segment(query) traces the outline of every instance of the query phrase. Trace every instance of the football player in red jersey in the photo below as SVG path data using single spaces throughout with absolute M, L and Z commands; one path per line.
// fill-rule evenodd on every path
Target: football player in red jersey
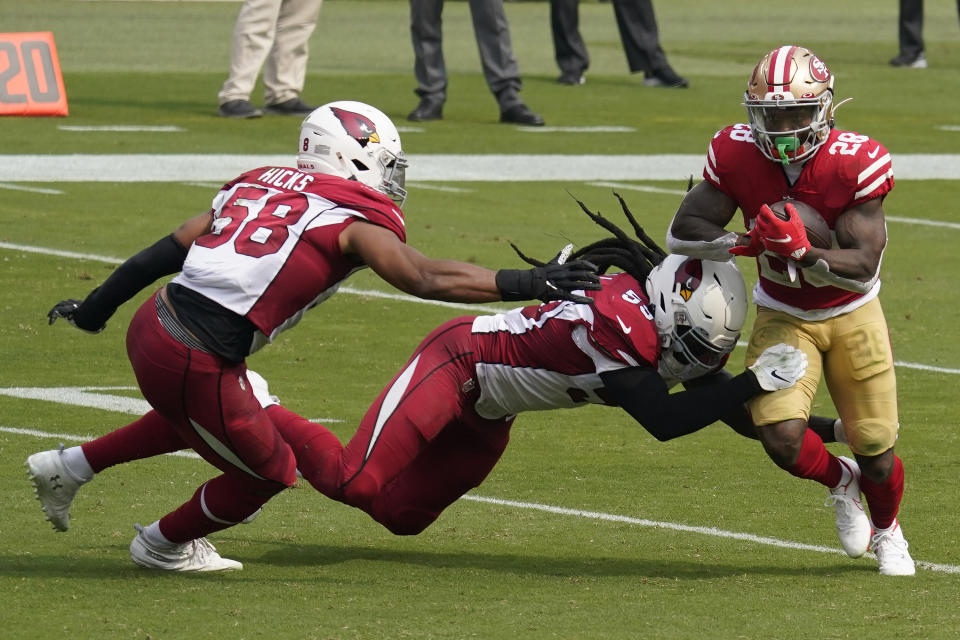
M 116 308 L 159 277 L 180 272 L 136 312 L 127 334 L 127 351 L 141 390 L 154 410 L 130 425 L 78 447 L 33 454 L 26 463 L 48 520 L 60 531 L 68 529 L 70 504 L 79 486 L 110 465 L 190 447 L 224 473 L 199 487 L 193 497 L 178 509 L 139 531 L 130 546 L 132 560 L 145 567 L 178 571 L 241 569 L 240 563 L 219 556 L 204 536 L 252 518 L 269 498 L 294 483 L 296 466 L 292 452 L 253 395 L 246 377 L 246 357 L 298 322 L 304 313 L 330 297 L 350 273 L 367 266 L 396 288 L 423 298 L 476 302 L 503 300 L 588 300 L 569 291 L 600 288 L 594 266 L 579 260 L 562 264 L 558 260 L 532 269 L 493 271 L 463 262 L 430 259 L 406 244 L 403 212 L 405 159 L 396 128 L 385 114 L 364 103 L 343 101 L 321 106 L 303 121 L 300 132 L 297 169 L 265 166 L 245 173 L 220 189 L 210 211 L 188 220 L 175 232 L 125 262 L 83 301 L 64 300 L 49 311 L 50 322 L 62 317 L 80 329 L 99 333 Z
M 800 46 L 781 46 L 764 56 L 751 73 L 744 99 L 750 123 L 722 128 L 710 143 L 702 181 L 685 196 L 668 233 L 668 247 L 674 252 L 715 259 L 731 254 L 755 257 L 760 277 L 753 293 L 759 311 L 746 356 L 748 366 L 768 345 L 783 342 L 804 350 L 811 362 L 803 380 L 794 387 L 755 398 L 748 404 L 762 443 L 773 461 L 792 474 L 827 486 L 843 548 L 854 558 L 873 549 L 883 575 L 913 575 L 916 571 L 897 518 L 904 485 L 903 465 L 893 451 L 899 428 L 893 358 L 885 319 L 878 299 L 880 263 L 887 240 L 882 201 L 894 184 L 890 155 L 883 145 L 863 134 L 834 128 L 834 76 L 820 58 Z M 822 372 L 856 460 L 831 455 L 806 424 Z M 775 216 L 767 206 L 788 197 L 802 201 L 819 211 L 832 230 L 833 246 L 828 249 L 812 248 L 795 210 L 786 221 Z M 746 232 L 726 231 L 738 207 L 743 215 Z M 869 508 L 869 520 L 861 504 L 861 490 Z
M 753 429 L 743 403 L 763 392 L 790 387 L 804 373 L 806 357 L 800 350 L 782 344 L 769 347 L 748 370 L 735 377 L 722 369 L 739 336 L 748 309 L 745 284 L 733 261 L 720 263 L 664 253 L 635 225 L 644 245 L 622 235 L 582 248 L 575 256 L 596 263 L 602 273 L 613 265 L 625 270 L 601 277 L 602 290 L 584 292 L 593 302 L 556 301 L 489 316 L 466 316 L 447 321 L 425 338 L 396 378 L 380 393 L 346 447 L 332 433 L 279 405 L 260 376 L 247 372 L 258 398 L 293 450 L 302 475 L 322 494 L 359 508 L 396 535 L 415 535 L 431 524 L 448 505 L 482 482 L 503 454 L 514 419 L 521 412 L 603 404 L 621 407 L 661 442 L 694 432 L 721 418 L 737 429 Z M 697 380 L 698 386 L 671 395 L 668 387 Z M 823 420 L 832 435 L 834 421 Z

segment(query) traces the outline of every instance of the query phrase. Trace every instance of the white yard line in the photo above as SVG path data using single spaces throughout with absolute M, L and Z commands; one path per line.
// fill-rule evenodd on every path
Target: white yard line
M 25 186 L 8 183 L 0 183 L 0 189 L 19 191 L 49 195 L 61 195 L 65 192 L 59 190 L 47 188 Z
M 846 556 L 844 550 L 817 545 L 812 545 L 746 533 L 729 531 L 711 527 L 694 526 L 598 512 L 580 510 L 542 504 L 522 502 L 474 495 L 465 495 L 462 499 L 478 502 L 538 511 L 554 514 L 603 521 L 624 523 L 646 527 L 652 527 L 672 530 L 684 533 L 693 533 L 795 550 L 834 554 Z M 915 565 L 919 568 L 942 573 L 960 574 L 960 566 L 917 561 Z M 874 554 L 868 552 L 864 557 L 875 558 Z
M 412 155 L 406 175 L 408 181 L 437 182 L 475 181 L 484 182 L 549 181 L 577 182 L 600 181 L 684 180 L 690 175 L 701 176 L 705 157 L 700 154 L 621 155 L 505 154 L 464 155 L 446 154 Z M 294 155 L 164 154 L 131 154 L 11 155 L 0 154 L 0 176 L 7 182 L 153 182 L 228 181 L 253 167 L 270 165 L 295 166 Z M 960 180 L 960 154 L 901 154 L 893 156 L 895 176 L 900 180 L 933 179 Z
M 690 533 L 735 540 L 799 551 L 803 551 L 845 556 L 844 552 L 840 549 L 779 539 L 740 532 L 727 531 L 713 527 L 695 526 L 628 516 L 561 507 L 537 503 L 531 503 L 469 494 L 462 497 L 463 500 L 548 513 L 563 516 L 671 530 L 683 533 Z M 37 438 L 58 440 L 70 442 L 84 442 L 94 438 L 91 436 L 80 436 L 45 432 L 32 429 L 4 426 L 0 426 L 0 432 Z M 915 562 L 918 568 L 940 573 L 960 574 L 960 566 L 919 561 Z M 199 455 L 190 451 L 178 451 L 168 455 L 200 459 Z M 864 557 L 876 558 L 871 552 Z
M 886 221 L 924 226 L 929 226 L 945 228 L 956 229 L 960 230 L 960 223 L 925 219 L 894 216 L 885 216 Z
M 417 189 L 430 190 L 452 193 L 473 193 L 474 189 L 450 186 L 446 185 L 439 185 L 423 182 L 411 182 L 407 181 L 405 185 L 409 191 L 410 189 L 417 190 Z
M 635 128 L 627 126 L 605 125 L 597 126 L 541 126 L 537 127 L 525 126 L 521 126 L 515 127 L 519 131 L 529 133 L 628 133 L 636 131 Z
M 652 186 L 603 181 L 587 182 L 588 186 L 606 187 L 616 189 L 628 190 L 652 193 L 658 193 L 683 196 L 688 192 L 684 189 L 672 189 Z
M 110 387 L 0 387 L 0 396 L 45 401 L 77 407 L 84 407 L 140 416 L 145 414 L 151 410 L 149 403 L 140 397 L 133 397 L 99 392 L 106 391 L 128 390 L 137 391 L 137 387 L 120 386 Z M 322 418 L 308 418 L 311 422 L 323 424 L 328 423 L 341 423 L 345 420 L 324 417 Z
M 162 133 L 185 132 L 186 129 L 173 125 L 112 125 L 92 126 L 70 125 L 59 125 L 58 130 L 73 132 L 158 132 Z

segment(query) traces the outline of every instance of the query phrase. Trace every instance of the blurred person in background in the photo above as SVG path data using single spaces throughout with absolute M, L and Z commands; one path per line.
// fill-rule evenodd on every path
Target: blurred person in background
M 644 72 L 644 86 L 675 88 L 686 88 L 690 83 L 675 72 L 668 62 L 659 40 L 658 28 L 651 0 L 613 0 L 612 2 L 622 45 L 631 73 Z M 568 85 L 579 85 L 585 82 L 585 72 L 589 66 L 589 55 L 579 30 L 579 0 L 550 0 L 550 21 L 556 61 L 561 71 L 557 82 Z
M 529 109 L 519 96 L 522 85 L 519 69 L 512 47 L 508 24 L 502 0 L 468 0 L 475 35 L 485 79 L 499 106 L 500 122 L 540 127 L 545 123 L 541 116 Z M 445 0 L 410 0 L 410 25 L 415 61 L 414 71 L 418 86 L 415 92 L 420 98 L 419 105 L 407 116 L 410 121 L 429 121 L 442 119 L 448 81 L 442 47 L 442 13 Z
M 924 42 L 922 34 L 923 30 L 924 13 L 923 0 L 899 0 L 898 29 L 899 54 L 890 61 L 890 65 L 895 67 L 914 68 L 922 69 L 927 67 Z M 960 15 L 960 0 L 957 1 L 958 15 Z
M 232 40 L 230 72 L 218 95 L 218 116 L 241 119 L 261 117 L 264 112 L 249 101 L 260 70 L 264 68 L 263 75 L 265 112 L 277 115 L 306 116 L 315 108 L 304 103 L 300 96 L 304 87 L 308 58 L 308 41 L 316 25 L 323 0 L 245 0 L 236 21 Z

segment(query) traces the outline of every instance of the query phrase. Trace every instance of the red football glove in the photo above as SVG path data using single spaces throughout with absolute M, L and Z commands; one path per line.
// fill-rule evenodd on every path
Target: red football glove
M 764 250 L 764 248 L 759 234 L 754 225 L 754 228 L 742 235 L 749 240 L 749 244 L 745 245 L 736 245 L 728 250 L 730 254 L 737 256 L 755 257 L 761 254 Z
M 760 236 L 765 249 L 784 257 L 799 261 L 812 247 L 808 239 L 804 225 L 792 203 L 787 203 L 784 208 L 789 217 L 787 221 L 780 219 L 766 204 L 762 205 L 754 229 Z

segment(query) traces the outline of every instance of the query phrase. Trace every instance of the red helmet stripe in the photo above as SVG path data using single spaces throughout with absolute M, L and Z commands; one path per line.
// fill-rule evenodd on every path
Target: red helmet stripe
M 795 46 L 783 46 L 774 51 L 771 56 L 768 74 L 769 91 L 775 91 L 774 86 L 781 87 L 790 83 L 791 76 L 790 72 L 792 67 L 793 57 L 797 47 Z

